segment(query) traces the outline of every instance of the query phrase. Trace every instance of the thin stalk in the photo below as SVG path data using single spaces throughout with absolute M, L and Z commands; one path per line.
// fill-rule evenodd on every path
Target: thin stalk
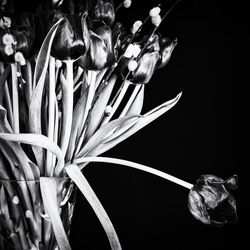
M 129 99 L 119 117 L 121 117 L 125 116 L 130 107 L 134 101 L 138 93 L 142 86 L 140 85 L 136 85 L 136 86 L 133 91 Z
M 128 88 L 130 84 L 130 82 L 126 80 L 125 80 L 122 88 L 119 94 L 112 107 L 110 115 L 105 117 L 102 122 L 101 126 L 102 126 L 108 123 L 112 117 L 119 106 L 126 93 Z
M 28 108 L 29 107 L 32 94 L 32 87 L 33 89 L 32 84 L 33 84 L 32 79 L 32 73 L 31 64 L 29 60 L 26 60 L 25 71 L 24 70 L 25 76 L 25 81 L 26 79 L 25 88 L 25 95 Z
M 74 160 L 73 163 L 78 164 L 80 164 L 88 162 L 96 162 L 109 163 L 121 165 L 125 166 L 144 171 L 145 172 L 150 173 L 154 175 L 158 176 L 172 182 L 184 187 L 188 189 L 191 189 L 193 186 L 193 184 L 189 183 L 178 178 L 161 171 L 144 165 L 129 161 L 115 158 L 105 157 L 82 157 L 84 158 L 79 158 Z
M 55 58 L 51 57 L 50 56 L 49 67 L 49 90 L 48 117 L 48 133 L 47 135 L 49 139 L 54 140 L 55 112 Z M 53 169 L 52 162 L 52 153 L 48 151 L 47 152 L 46 161 L 46 165 L 47 167 L 45 172 L 46 174 L 46 176 L 50 176 L 52 173 L 52 167 Z
M 74 87 L 78 81 L 83 73 L 83 69 L 80 67 L 78 67 L 77 70 L 77 72 L 75 76 L 74 77 Z
M 61 140 L 61 149 L 64 155 L 66 154 L 67 149 L 69 141 L 71 130 L 73 114 L 73 61 L 71 60 L 67 60 L 66 62 L 65 60 L 66 66 L 66 82 L 62 81 L 63 87 L 63 94 L 62 105 L 63 109 L 62 116 Z
M 12 96 L 13 114 L 14 125 L 13 129 L 14 133 L 19 133 L 19 104 L 18 87 L 17 70 L 16 64 L 12 63 L 11 62 L 11 66 L 12 82 Z

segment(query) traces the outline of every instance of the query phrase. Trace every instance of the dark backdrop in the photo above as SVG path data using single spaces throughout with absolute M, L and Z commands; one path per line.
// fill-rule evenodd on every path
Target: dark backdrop
M 156 72 L 150 83 L 146 86 L 144 112 L 173 97 L 183 90 L 183 95 L 177 105 L 166 114 L 104 155 L 118 157 L 147 165 L 164 171 L 190 182 L 194 183 L 199 175 L 208 173 L 217 175 L 223 178 L 239 173 L 237 154 L 237 87 L 235 54 L 236 50 L 237 29 L 234 7 L 227 1 L 208 1 L 193 0 L 189 1 L 181 1 L 164 21 L 160 31 L 171 38 L 178 37 L 178 44 L 167 67 Z M 188 191 L 184 188 L 145 173 L 123 167 L 97 164 L 91 164 L 86 168 L 84 173 L 102 202 L 114 224 L 124 250 L 163 249 L 232 249 L 240 244 L 240 205 L 238 201 L 239 223 L 235 225 L 227 225 L 222 228 L 215 228 L 203 225 L 192 217 L 187 208 L 187 199 Z M 109 249 L 109 245 L 100 224 L 84 199 L 79 195 L 74 218 L 71 239 L 73 249 L 100 250 Z M 128 25 L 132 25 L 135 20 L 142 19 L 147 15 L 149 9 L 159 3 L 152 0 L 145 2 L 134 1 L 130 9 L 120 12 L 120 19 Z M 238 190 L 234 195 L 239 199 Z M 172 2 L 168 1 L 167 8 Z
M 178 104 L 166 114 L 136 134 L 105 154 L 105 156 L 118 157 L 144 164 L 161 170 L 190 182 L 194 183 L 200 174 L 213 174 L 226 178 L 234 174 L 239 174 L 237 134 L 237 80 L 235 55 L 237 51 L 238 41 L 236 12 L 235 8 L 236 4 L 229 1 L 222 1 L 182 0 L 164 21 L 160 29 L 162 33 L 171 38 L 178 37 L 178 44 L 167 67 L 156 72 L 150 83 L 146 86 L 144 112 L 172 98 L 183 90 L 183 94 Z M 239 223 L 232 225 L 227 225 L 221 228 L 215 228 L 203 225 L 192 217 L 187 208 L 187 202 L 188 190 L 169 182 L 151 175 L 124 167 L 98 164 L 91 164 L 83 172 L 103 204 L 111 219 L 117 231 L 124 250 L 171 249 L 235 249 L 240 243 L 241 205 L 238 201 Z M 110 249 L 104 232 L 92 210 L 79 192 L 71 233 L 71 243 L 73 250 L 103 250 Z M 127 10 L 121 10 L 118 18 L 129 27 L 137 20 L 145 18 L 149 10 L 161 1 L 146 0 L 148 1 L 133 1 L 132 7 Z M 239 201 L 239 191 L 235 191 L 235 196 Z M 22 7 L 26 8 L 25 2 L 20 1 Z M 171 5 L 171 1 L 167 1 L 166 8 Z

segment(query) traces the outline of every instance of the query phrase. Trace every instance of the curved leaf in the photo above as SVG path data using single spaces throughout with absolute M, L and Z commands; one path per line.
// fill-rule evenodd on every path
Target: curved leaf
M 41 177 L 40 180 L 40 188 L 43 201 L 45 209 L 45 212 L 49 215 L 57 242 L 58 246 L 60 250 L 71 250 L 67 236 L 65 232 L 61 218 L 59 212 L 57 198 L 57 182 L 55 178 L 47 177 Z
M 60 23 L 63 19 L 60 19 L 57 23 L 53 25 L 53 26 L 48 33 L 43 43 L 39 52 L 35 68 L 34 77 L 34 84 L 35 88 L 32 95 L 29 108 L 29 125 L 31 133 L 41 134 L 41 110 L 42 98 L 44 86 L 49 59 L 52 43 L 58 27 Z M 37 160 L 37 163 L 40 167 L 43 166 L 43 151 L 41 148 L 33 147 L 34 154 Z
M 97 131 L 89 140 L 78 154 L 77 157 L 81 157 L 88 154 L 90 152 L 101 144 L 104 139 L 109 135 L 114 132 L 114 128 L 115 129 L 123 124 L 127 121 L 135 118 L 140 119 L 136 116 L 132 116 L 128 117 L 124 117 L 116 119 L 110 122 L 103 126 L 99 129 Z
M 135 125 L 119 136 L 117 137 L 113 140 L 106 143 L 100 143 L 91 153 L 91 155 L 96 156 L 101 154 L 112 148 L 116 145 L 129 137 L 162 115 L 170 109 L 178 102 L 180 98 L 182 93 L 179 93 L 176 97 L 158 106 L 152 110 L 148 112 L 142 116 L 138 118 L 138 120 Z
M 66 167 L 66 171 L 69 176 L 72 180 L 77 186 L 85 197 L 93 209 L 95 213 L 103 227 L 109 240 L 111 247 L 111 249 L 116 250 L 121 250 L 121 248 L 119 240 L 115 230 L 112 223 L 109 218 L 106 212 L 98 198 L 88 182 L 76 164 L 71 164 Z
M 16 134 L 4 133 L 0 133 L 0 139 L 5 139 L 3 140 L 9 141 L 18 142 L 27 144 L 44 148 L 48 150 L 57 156 L 58 160 L 57 165 L 55 170 L 56 174 L 60 173 L 63 168 L 64 164 L 64 156 L 60 148 L 51 140 L 47 137 L 43 135 L 29 133 L 25 134 L 25 133 Z

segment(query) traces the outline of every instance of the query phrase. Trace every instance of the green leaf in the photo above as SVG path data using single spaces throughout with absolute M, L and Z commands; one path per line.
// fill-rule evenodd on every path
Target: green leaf
M 43 135 L 28 133 L 13 134 L 7 133 L 0 133 L 0 139 L 5 139 L 3 140 L 9 141 L 18 142 L 27 144 L 44 148 L 55 154 L 58 159 L 57 166 L 56 165 L 55 171 L 56 175 L 59 174 L 62 170 L 64 166 L 64 156 L 60 148 L 51 140 L 47 137 Z
M 99 144 L 91 153 L 92 156 L 97 156 L 105 152 L 129 137 L 150 123 L 162 115 L 170 109 L 177 103 L 180 98 L 182 93 L 180 93 L 174 98 L 173 99 L 162 104 L 138 118 L 138 120 L 135 125 L 131 127 L 125 132 L 111 141 L 106 143 L 99 143 Z
M 55 178 L 47 177 L 41 177 L 40 180 L 40 185 L 41 193 L 45 209 L 45 211 L 48 215 L 51 221 L 57 243 L 60 250 L 71 250 L 67 236 L 65 232 L 61 218 L 59 212 L 58 204 L 57 199 L 57 182 Z
M 110 135 L 110 133 L 114 132 L 115 129 L 123 124 L 130 119 L 139 118 L 135 116 L 131 116 L 129 117 L 124 117 L 116 119 L 110 122 L 103 126 L 99 129 L 97 131 L 89 140 L 78 154 L 77 157 L 78 158 L 87 155 L 95 148 L 100 144 L 101 144 L 103 140 L 105 140 L 108 135 Z
M 41 109 L 43 92 L 45 79 L 48 66 L 51 48 L 55 34 L 60 23 L 64 19 L 60 19 L 57 23 L 53 25 L 53 26 L 48 33 L 43 43 L 39 52 L 35 68 L 34 77 L 34 84 L 35 88 L 32 95 L 29 108 L 29 125 L 31 133 L 41 134 Z M 41 148 L 33 147 L 34 154 L 37 160 L 37 164 L 41 167 L 43 166 L 43 151 Z
M 75 183 L 82 193 L 93 209 L 95 213 L 103 227 L 109 240 L 111 247 L 112 250 L 121 250 L 121 248 L 119 240 L 115 230 L 111 221 L 101 203 L 95 193 L 86 179 L 76 164 L 71 164 L 66 167 L 66 171 L 69 176 L 72 180 Z
M 113 75 L 110 79 L 106 86 L 101 90 L 99 95 L 98 95 L 93 107 L 90 112 L 88 120 L 88 126 L 86 134 L 86 137 L 87 139 L 91 137 L 92 135 L 96 130 L 100 123 L 102 118 L 103 118 L 104 112 L 108 102 L 115 83 L 117 78 L 117 75 Z

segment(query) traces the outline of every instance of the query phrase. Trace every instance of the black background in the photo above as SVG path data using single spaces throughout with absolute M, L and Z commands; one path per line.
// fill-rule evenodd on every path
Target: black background
M 178 43 L 166 68 L 157 71 L 146 88 L 143 113 L 160 104 L 176 96 L 179 92 L 184 91 L 178 104 L 166 114 L 105 154 L 107 156 L 122 158 L 144 164 L 161 170 L 192 183 L 202 174 L 213 174 L 225 178 L 235 174 L 239 175 L 238 148 L 237 75 L 236 57 L 238 42 L 237 24 L 235 2 L 223 1 L 182 0 L 163 22 L 160 28 L 160 32 L 171 38 L 178 37 Z M 187 202 L 188 190 L 182 187 L 151 175 L 124 167 L 106 164 L 91 164 L 85 169 L 84 173 L 107 211 L 116 229 L 124 250 L 187 249 L 236 249 L 240 245 L 241 205 L 239 198 L 239 190 L 234 193 L 238 203 L 239 223 L 218 228 L 203 225 L 192 217 L 187 208 Z M 70 240 L 73 250 L 103 250 L 110 249 L 108 241 L 102 228 L 91 208 L 79 192 L 77 199 Z M 129 27 L 138 19 L 145 19 L 149 9 L 164 1 L 133 1 L 131 8 L 119 12 L 118 19 L 122 21 Z M 166 10 L 171 4 L 171 0 L 164 4 Z
M 190 182 L 194 183 L 199 175 L 209 173 L 225 178 L 239 173 L 237 134 L 238 130 L 237 93 L 237 67 L 235 59 L 237 51 L 237 24 L 235 16 L 235 6 L 227 1 L 206 1 L 193 0 L 189 1 L 181 1 L 163 22 L 160 31 L 171 38 L 178 37 L 178 43 L 166 68 L 156 71 L 150 83 L 146 86 L 144 112 L 172 98 L 183 90 L 183 94 L 178 104 L 166 114 L 127 140 L 105 154 L 105 156 L 118 157 L 147 165 L 161 170 Z M 233 192 L 238 201 L 239 223 L 218 228 L 203 225 L 192 217 L 187 208 L 187 200 L 188 190 L 169 182 L 139 171 L 113 165 L 92 164 L 85 168 L 84 173 L 105 207 L 116 229 L 124 250 L 164 249 L 233 249 L 241 244 L 240 230 L 241 220 L 241 208 L 239 198 L 239 191 Z M 79 194 L 72 228 L 71 241 L 73 249 L 102 250 L 109 249 L 109 245 L 101 226 L 84 198 Z M 128 25 L 132 25 L 135 20 L 146 18 L 149 9 L 160 3 L 151 0 L 146 2 L 134 1 L 130 9 L 120 11 L 118 18 Z M 170 6 L 171 0 L 164 7 Z

